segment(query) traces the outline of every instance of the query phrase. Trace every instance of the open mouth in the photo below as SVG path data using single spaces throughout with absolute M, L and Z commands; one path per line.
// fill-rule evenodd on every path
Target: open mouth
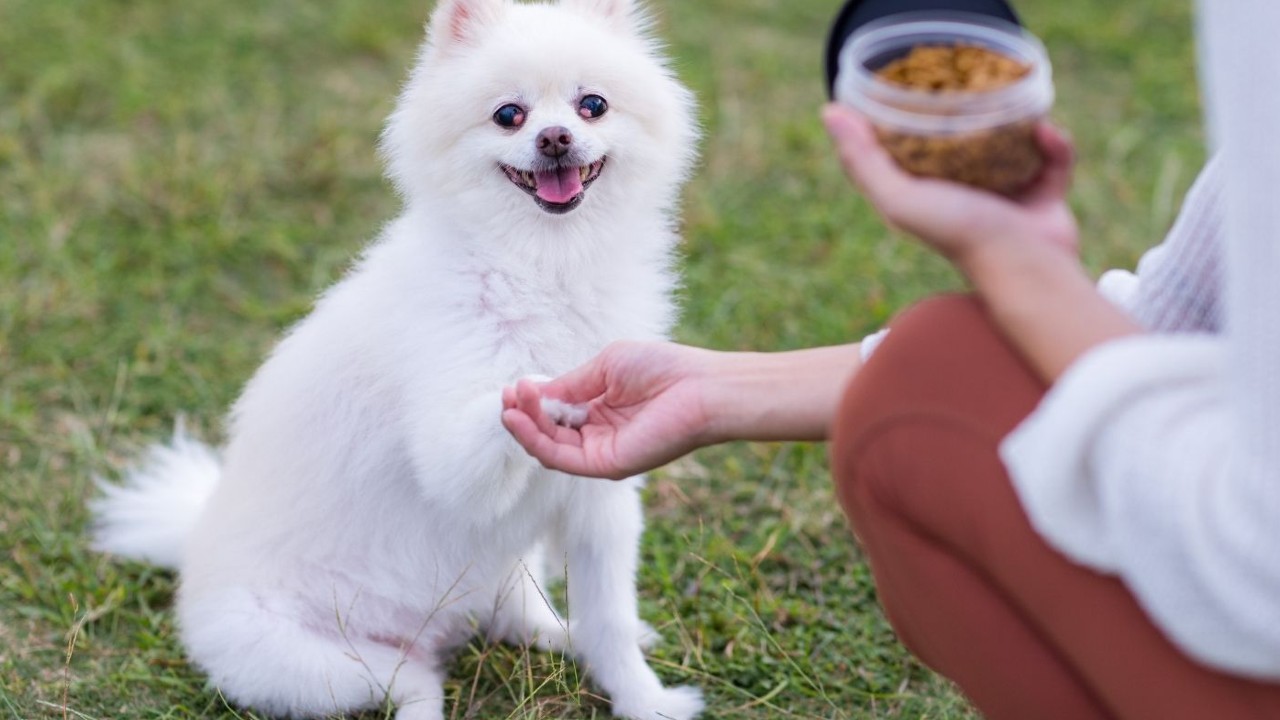
M 588 187 L 599 177 L 607 159 L 603 158 L 584 166 L 558 166 L 549 170 L 527 171 L 504 165 L 499 166 L 511 182 L 532 196 L 537 203 L 544 211 L 555 214 L 560 214 L 570 211 L 580 204 Z

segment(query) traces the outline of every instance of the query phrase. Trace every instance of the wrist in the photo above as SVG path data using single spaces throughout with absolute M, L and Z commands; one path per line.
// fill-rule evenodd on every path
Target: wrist
M 748 432 L 749 402 L 744 402 L 758 391 L 760 369 L 759 364 L 763 355 L 759 353 L 714 351 L 709 354 L 699 372 L 699 383 L 702 389 L 703 421 L 698 438 L 700 446 L 712 445 L 743 438 Z
M 760 353 L 719 353 L 708 366 L 703 393 L 706 427 L 701 439 L 704 445 L 736 440 L 775 441 L 817 441 L 826 439 L 845 384 L 860 365 L 858 345 L 850 344 L 786 352 Z
M 1098 293 L 1094 284 L 1076 257 L 1066 249 L 1041 243 L 1025 242 L 995 246 L 968 257 L 963 268 L 997 328 L 1045 382 L 1053 383 L 1084 352 L 1099 343 L 1141 330 L 1134 322 Z
M 1048 283 L 1088 281 L 1083 268 L 1075 254 L 1065 247 L 1036 238 L 1014 237 L 1001 238 L 974 244 L 952 260 L 955 266 L 969 281 L 980 296 L 998 294 L 1018 286 L 1037 286 Z

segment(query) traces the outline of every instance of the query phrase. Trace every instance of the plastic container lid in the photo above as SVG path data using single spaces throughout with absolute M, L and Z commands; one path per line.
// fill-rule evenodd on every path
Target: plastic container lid
M 834 85 L 838 70 L 839 55 L 847 40 L 864 25 L 897 14 L 922 11 L 970 13 L 989 16 L 1021 25 L 1018 15 L 1006 0 L 847 0 L 831 23 L 824 53 L 825 86 L 828 98 L 834 99 Z
M 839 71 L 835 85 L 835 99 L 860 111 L 878 126 L 912 134 L 931 135 L 971 132 L 1044 116 L 1055 102 L 1051 66 L 1043 43 L 1017 25 L 977 14 L 920 12 L 895 15 L 863 26 L 848 40 L 840 54 Z M 997 90 L 974 92 L 952 91 L 935 92 L 910 89 L 885 81 L 874 72 L 919 45 L 954 45 L 958 44 L 984 47 L 1030 65 L 1031 70 L 1025 77 Z

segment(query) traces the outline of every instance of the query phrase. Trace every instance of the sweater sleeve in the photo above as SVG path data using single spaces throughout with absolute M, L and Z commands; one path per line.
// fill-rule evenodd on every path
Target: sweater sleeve
M 1214 159 L 1204 169 L 1188 193 L 1177 219 L 1163 242 L 1144 254 L 1135 273 L 1119 270 L 1108 271 L 1099 279 L 1098 288 L 1101 293 L 1132 316 L 1138 323 L 1149 330 L 1161 332 L 1214 332 L 1220 328 L 1220 295 L 1222 256 L 1221 160 Z
M 1280 492 L 1254 460 L 1243 454 L 1234 435 L 1226 382 L 1227 350 L 1222 339 L 1201 335 L 1147 335 L 1107 343 L 1083 357 L 1062 377 L 1036 411 L 1002 444 L 1001 453 L 1032 524 L 1049 542 L 1072 559 L 1105 573 L 1119 575 L 1156 623 L 1189 655 L 1224 670 L 1257 677 L 1280 678 L 1280 552 L 1275 529 L 1280 513 Z
M 1004 441 L 1000 451 L 1032 523 L 1052 545 L 1077 561 L 1122 579 L 1158 626 L 1189 655 L 1209 665 L 1250 677 L 1280 679 L 1280 514 L 1280 281 L 1280 143 L 1264 141 L 1280 123 L 1280 94 L 1265 86 L 1275 81 L 1249 68 L 1280 66 L 1280 44 L 1274 43 L 1274 28 L 1280 27 L 1280 4 L 1269 0 L 1240 0 L 1231 3 L 1203 1 L 1198 5 L 1210 125 L 1222 150 L 1224 292 L 1218 298 L 1224 326 L 1219 335 L 1151 334 L 1109 342 L 1087 353 L 1057 381 L 1037 410 Z

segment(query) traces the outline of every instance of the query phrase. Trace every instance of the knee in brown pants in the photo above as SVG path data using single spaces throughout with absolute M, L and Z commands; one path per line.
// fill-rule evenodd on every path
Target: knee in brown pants
M 1280 685 L 1254 682 L 1197 666 L 1168 642 L 1120 582 L 1074 564 L 1048 546 L 1030 526 L 997 453 L 999 441 L 1034 408 L 1046 388 L 994 328 L 978 300 L 965 296 L 948 296 L 924 302 L 899 317 L 890 334 L 847 388 L 832 435 L 832 468 L 838 496 L 870 559 L 882 605 L 902 640 L 929 665 L 956 682 L 987 717 L 1019 719 L 1148 718 L 1280 718 Z

